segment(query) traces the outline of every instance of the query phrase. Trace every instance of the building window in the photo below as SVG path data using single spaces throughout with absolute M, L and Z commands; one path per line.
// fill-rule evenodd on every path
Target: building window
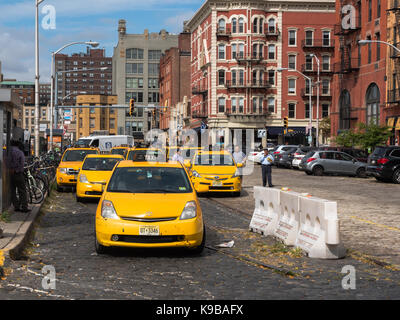
M 218 47 L 218 59 L 223 60 L 225 60 L 225 55 L 226 51 L 225 48 L 226 48 L 225 44 L 219 44 Z
M 322 82 L 322 94 L 325 95 L 329 95 L 330 91 L 330 80 L 328 79 L 323 79 Z
M 253 113 L 257 113 L 258 102 L 258 98 L 253 98 L 253 102 L 252 104 L 253 106 L 252 111 Z
M 344 89 L 341 93 L 339 101 L 339 109 L 340 107 L 339 116 L 339 127 L 341 130 L 345 130 L 350 129 L 350 110 L 351 104 L 350 95 L 348 91 Z
M 322 104 L 322 118 L 325 118 L 329 116 L 329 104 Z
M 376 61 L 379 61 L 380 59 L 380 44 L 378 41 L 376 44 Z M 376 40 L 379 41 L 380 41 L 380 33 L 376 33 Z
M 126 103 L 129 104 L 130 100 L 130 99 L 134 99 L 135 103 L 143 103 L 143 92 L 127 92 L 126 95 Z
M 314 32 L 310 30 L 307 30 L 305 33 L 305 42 L 306 46 L 313 46 L 313 34 Z
M 159 64 L 151 63 L 149 63 L 148 66 L 148 74 L 151 75 L 158 75 L 159 73 Z
M 329 71 L 330 69 L 330 57 L 328 56 L 323 56 L 322 59 L 322 70 L 325 71 Z
M 143 63 L 126 63 L 126 74 L 143 74 Z
M 296 55 L 291 54 L 291 55 L 288 56 L 288 65 L 289 69 L 291 69 L 295 70 L 296 68 Z
M 237 20 L 238 19 L 234 18 L 232 20 L 232 31 L 233 33 L 237 33 Z
M 309 119 L 310 117 L 310 107 L 309 103 L 305 103 L 305 119 Z
M 143 78 L 126 78 L 126 88 L 129 89 L 142 89 L 143 87 Z
M 226 24 L 225 19 L 220 19 L 218 22 L 218 31 L 221 32 L 225 32 L 226 30 Z
M 296 46 L 296 39 L 297 31 L 295 30 L 289 30 L 288 33 L 289 38 L 288 41 L 289 46 Z
M 294 119 L 296 115 L 296 104 L 294 103 L 289 103 L 288 106 L 288 118 Z
M 148 88 L 151 89 L 155 89 L 159 88 L 159 82 L 157 78 L 149 78 L 148 81 Z
M 218 97 L 218 112 L 220 113 L 224 113 L 225 111 L 225 101 L 226 101 L 224 97 L 220 97 L 219 99 Z
M 253 22 L 253 33 L 258 33 L 258 18 L 255 18 Z
M 244 33 L 244 18 L 240 17 L 242 18 L 239 18 L 238 23 L 239 21 L 239 33 Z
M 372 46 L 370 42 L 366 45 L 368 45 L 368 64 L 370 64 L 372 60 Z M 367 36 L 367 40 L 371 40 L 371 36 Z
M 268 46 L 268 59 L 273 60 L 275 59 L 275 45 L 271 44 L 269 45 Z
M 268 84 L 272 86 L 276 85 L 275 84 L 275 70 L 268 70 Z
M 128 59 L 132 59 L 143 60 L 144 58 L 144 51 L 143 49 L 133 48 L 131 49 L 127 49 L 126 52 L 126 58 Z
M 291 94 L 296 94 L 296 79 L 288 79 L 288 93 Z
M 149 92 L 148 95 L 148 102 L 151 103 L 155 103 L 159 102 L 159 93 L 157 92 Z
M 372 19 L 372 0 L 368 0 L 368 21 L 369 23 Z
M 264 24 L 264 19 L 262 18 L 260 18 L 259 27 L 259 34 L 263 34 Z
M 239 113 L 243 113 L 244 111 L 244 98 L 239 98 Z
M 225 85 L 225 71 L 223 70 L 219 70 L 218 73 L 218 85 L 222 86 Z
M 268 100 L 268 112 L 271 113 L 275 113 L 275 98 L 273 97 L 269 97 Z
M 330 46 L 330 31 L 323 31 L 322 34 L 323 40 L 322 38 L 323 44 L 323 46 Z
M 231 49 L 232 53 L 232 59 L 236 59 L 237 55 L 237 44 L 232 44 L 231 48 L 233 49 Z
M 231 113 L 236 113 L 237 111 L 237 105 L 238 101 L 237 98 L 231 98 Z
M 311 55 L 309 54 L 308 53 L 305 57 L 305 70 L 310 71 L 314 70 L 313 69 L 313 60 Z
M 148 59 L 151 60 L 160 60 L 161 56 L 161 50 L 149 50 L 148 53 Z
M 378 87 L 376 84 L 372 84 L 368 87 L 366 95 L 367 112 L 366 123 L 368 124 L 372 123 L 377 124 L 379 124 L 380 114 L 380 92 Z
M 268 21 L 268 33 L 271 34 L 276 34 L 276 23 L 274 18 L 270 18 Z

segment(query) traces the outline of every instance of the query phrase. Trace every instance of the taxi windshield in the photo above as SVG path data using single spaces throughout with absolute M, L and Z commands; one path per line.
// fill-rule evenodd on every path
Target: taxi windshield
M 157 167 L 123 167 L 121 168 L 116 168 L 109 183 L 107 192 L 132 193 L 190 193 L 192 190 L 189 180 L 185 171 L 183 168 Z
M 112 171 L 116 163 L 120 161 L 122 159 L 118 158 L 87 158 L 84 163 L 82 167 L 82 170 L 89 171 Z
M 82 162 L 87 155 L 90 154 L 97 154 L 97 151 L 95 150 L 67 150 L 65 153 L 65 154 L 62 161 L 65 162 Z
M 159 150 L 143 149 L 145 150 L 134 150 L 130 152 L 129 153 L 127 161 L 128 160 L 129 160 L 137 162 L 147 162 L 156 161 L 160 162 L 165 161 L 163 155 L 163 153 Z
M 190 160 L 192 159 L 194 154 L 199 150 L 197 149 L 191 149 L 181 148 L 180 151 L 180 155 L 186 160 Z M 175 154 L 176 154 L 177 150 L 177 148 L 171 148 L 170 151 L 170 158 L 172 159 Z
M 232 166 L 235 164 L 231 155 L 221 154 L 201 154 L 196 156 L 194 165 L 205 166 L 213 166 L 211 165 L 220 166 Z

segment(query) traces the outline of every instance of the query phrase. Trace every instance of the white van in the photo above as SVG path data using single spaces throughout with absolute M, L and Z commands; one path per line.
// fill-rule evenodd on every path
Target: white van
M 93 147 L 98 148 L 102 152 L 109 152 L 112 148 L 122 146 L 134 147 L 134 140 L 133 136 L 121 135 L 112 135 L 114 136 L 108 135 L 110 136 L 95 136 L 83 137 L 78 140 L 76 144 L 83 147 Z

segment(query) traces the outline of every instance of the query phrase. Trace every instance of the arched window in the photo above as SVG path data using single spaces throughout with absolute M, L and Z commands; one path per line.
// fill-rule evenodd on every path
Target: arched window
M 244 18 L 239 18 L 239 33 L 244 33 Z
M 264 19 L 262 18 L 260 18 L 259 29 L 259 33 L 262 34 L 263 32 L 264 23 Z
M 276 28 L 275 20 L 274 18 L 270 18 L 268 21 L 268 33 L 273 34 L 275 34 Z
M 237 20 L 238 19 L 234 18 L 232 20 L 232 33 L 237 33 Z
M 219 44 L 218 47 L 218 59 L 225 60 L 226 56 L 226 49 L 225 44 Z
M 366 102 L 367 108 L 366 121 L 367 125 L 371 123 L 379 124 L 380 114 L 380 92 L 378 86 L 374 83 L 368 87 L 366 94 Z
M 340 110 L 339 111 L 339 129 L 342 130 L 346 130 L 350 129 L 350 112 L 351 104 L 350 95 L 348 91 L 347 90 L 343 90 L 340 96 L 339 103 Z
M 253 22 L 253 33 L 258 33 L 258 18 L 255 18 Z
M 218 31 L 221 32 L 225 32 L 226 30 L 226 24 L 225 19 L 223 19 L 221 18 L 218 22 Z
M 221 85 L 225 85 L 225 70 L 219 70 L 218 73 L 218 85 L 223 86 Z

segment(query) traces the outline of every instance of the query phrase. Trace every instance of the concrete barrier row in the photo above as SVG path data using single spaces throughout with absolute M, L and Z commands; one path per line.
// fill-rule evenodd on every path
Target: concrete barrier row
M 310 258 L 333 259 L 338 259 L 345 256 L 345 249 L 340 241 L 339 220 L 337 214 L 337 202 L 330 201 L 290 191 L 283 191 L 278 189 L 259 187 L 254 187 L 255 209 L 250 224 L 250 230 L 267 236 L 269 235 L 281 239 L 286 245 L 298 247 L 304 250 Z

